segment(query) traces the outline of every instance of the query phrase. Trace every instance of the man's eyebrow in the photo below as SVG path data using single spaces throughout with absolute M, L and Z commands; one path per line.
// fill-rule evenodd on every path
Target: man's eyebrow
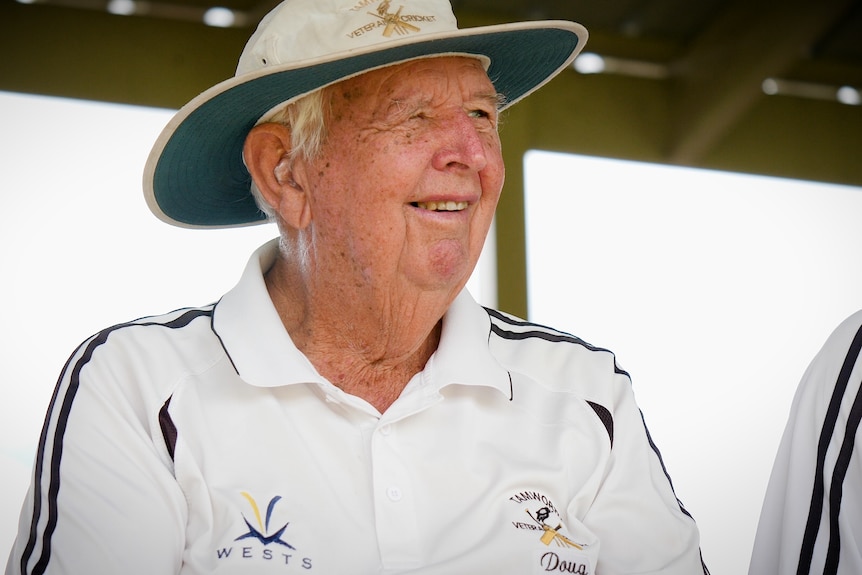
M 507 97 L 503 94 L 498 92 L 482 92 L 474 95 L 475 99 L 480 100 L 486 101 L 494 106 L 498 110 L 504 106 L 508 101 Z
M 379 111 L 385 117 L 387 117 L 413 111 L 422 107 L 428 103 L 428 99 L 419 97 L 416 95 L 408 95 L 404 96 L 391 97 Z
M 394 97 L 390 99 L 389 106 L 394 107 L 401 108 L 406 105 L 416 106 L 417 105 L 425 105 L 430 103 L 431 99 L 418 94 L 409 94 L 407 95 Z
M 409 94 L 390 98 L 382 110 L 385 113 L 400 113 L 405 111 L 405 109 L 417 109 L 430 104 L 432 100 L 417 94 Z M 471 99 L 473 102 L 486 103 L 498 110 L 507 104 L 508 100 L 504 94 L 493 91 L 481 91 L 472 95 Z

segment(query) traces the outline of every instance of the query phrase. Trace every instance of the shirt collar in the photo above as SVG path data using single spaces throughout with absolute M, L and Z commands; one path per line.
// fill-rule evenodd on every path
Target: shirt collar
M 487 311 L 474 300 L 465 288 L 455 299 L 443 319 L 441 338 L 437 349 L 429 361 L 425 371 L 429 372 L 431 383 L 439 389 L 451 384 L 494 387 L 507 396 L 511 396 L 511 384 L 508 371 L 502 366 L 491 353 L 488 344 L 491 328 L 490 318 Z
M 297 383 L 325 383 L 324 379 L 305 356 L 296 347 L 284 327 L 265 285 L 264 274 L 274 263 L 278 253 L 278 241 L 277 237 L 263 245 L 252 254 L 238 284 L 221 298 L 214 309 L 213 326 L 239 375 L 249 384 L 260 387 L 274 387 Z
M 284 327 L 266 288 L 264 274 L 273 264 L 278 253 L 278 238 L 262 246 L 252 254 L 238 284 L 221 298 L 214 311 L 213 326 L 239 375 L 249 384 L 260 387 L 274 387 L 298 383 L 317 383 L 326 387 L 330 385 L 317 371 L 308 359 L 296 347 Z M 494 387 L 508 396 L 511 390 L 508 373 L 489 352 L 490 319 L 487 312 L 475 302 L 467 290 L 462 290 L 444 316 L 440 344 L 425 368 L 422 380 L 436 390 L 452 384 Z

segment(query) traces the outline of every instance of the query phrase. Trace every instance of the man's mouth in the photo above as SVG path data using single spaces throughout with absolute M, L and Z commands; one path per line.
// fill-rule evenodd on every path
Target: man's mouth
M 436 211 L 460 211 L 465 209 L 469 206 L 468 202 L 460 201 L 444 201 L 436 202 L 432 201 L 430 202 L 417 202 L 413 204 L 416 207 L 427 210 Z

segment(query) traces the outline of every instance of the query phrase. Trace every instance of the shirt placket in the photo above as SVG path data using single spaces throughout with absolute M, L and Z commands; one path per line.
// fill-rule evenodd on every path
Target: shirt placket
M 418 522 L 416 511 L 415 489 L 399 441 L 398 424 L 381 424 L 372 434 L 372 471 L 376 529 L 382 565 L 385 570 L 403 569 L 417 566 L 421 561 Z

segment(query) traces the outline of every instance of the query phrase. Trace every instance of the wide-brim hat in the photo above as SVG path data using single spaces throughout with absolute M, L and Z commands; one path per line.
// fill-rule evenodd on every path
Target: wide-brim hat
M 180 109 L 160 134 L 149 156 L 144 173 L 144 191 L 148 206 L 159 219 L 176 226 L 192 228 L 219 228 L 250 225 L 267 221 L 250 193 L 250 176 L 241 158 L 244 141 L 251 128 L 288 103 L 318 89 L 371 70 L 419 58 L 450 55 L 464 55 L 481 59 L 506 108 L 525 97 L 570 65 L 587 40 L 587 32 L 580 24 L 564 21 L 537 21 L 458 29 L 449 0 L 283 0 L 261 22 L 242 53 L 235 76 L 208 89 Z

